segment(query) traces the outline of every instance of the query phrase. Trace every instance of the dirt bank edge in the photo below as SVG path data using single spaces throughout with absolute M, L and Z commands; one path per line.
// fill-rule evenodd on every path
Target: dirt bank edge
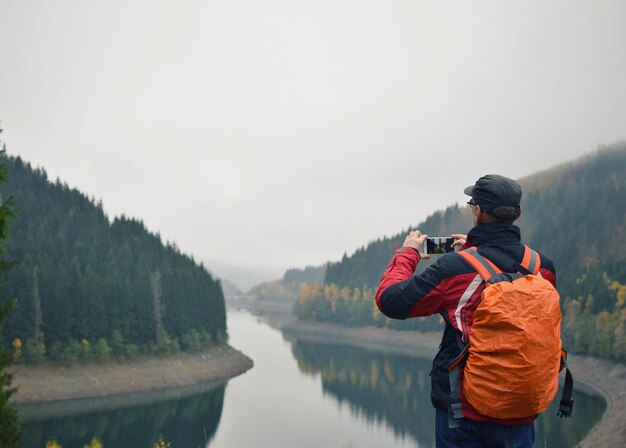
M 180 387 L 209 382 L 222 382 L 245 372 L 253 367 L 253 361 L 244 354 L 228 345 L 223 345 L 198 353 L 180 353 L 162 358 L 141 358 L 130 361 L 111 361 L 103 363 L 86 363 L 67 366 L 48 364 L 14 366 L 13 386 L 18 388 L 10 401 L 19 404 L 86 398 L 93 398 Z
M 626 365 L 617 364 L 595 358 L 571 355 L 568 360 L 575 380 L 575 387 L 587 391 L 592 391 L 602 396 L 607 401 L 607 408 L 601 420 L 577 446 L 585 448 L 626 446 L 626 427 L 623 422 L 626 417 Z M 284 333 L 293 337 L 328 343 L 359 346 L 363 348 L 417 356 L 432 357 L 436 353 L 441 337 L 441 333 L 428 333 L 406 332 L 383 328 L 365 327 L 349 327 L 315 322 L 293 321 L 281 326 Z

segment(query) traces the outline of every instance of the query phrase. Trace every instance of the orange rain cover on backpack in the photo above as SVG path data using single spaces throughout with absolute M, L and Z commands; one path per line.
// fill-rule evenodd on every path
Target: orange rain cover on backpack
M 501 419 L 528 417 L 543 412 L 553 400 L 558 388 L 558 376 L 561 359 L 561 343 L 560 334 L 561 316 L 558 293 L 551 283 L 538 275 L 540 262 L 538 254 L 527 247 L 522 266 L 532 274 L 503 274 L 500 269 L 472 248 L 459 252 L 476 270 L 487 283 L 475 313 L 469 341 L 469 354 L 464 367 L 463 396 L 481 415 Z

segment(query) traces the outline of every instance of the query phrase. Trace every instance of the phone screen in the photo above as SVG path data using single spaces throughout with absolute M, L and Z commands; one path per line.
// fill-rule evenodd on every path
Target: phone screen
M 427 237 L 425 244 L 425 253 L 430 254 L 443 254 L 455 251 L 452 245 L 454 241 L 453 237 Z

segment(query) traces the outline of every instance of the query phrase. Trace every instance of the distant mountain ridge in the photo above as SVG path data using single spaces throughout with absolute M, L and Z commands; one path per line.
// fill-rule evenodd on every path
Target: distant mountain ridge
M 281 275 L 279 271 L 262 267 L 248 267 L 236 266 L 213 259 L 204 258 L 203 261 L 204 265 L 217 277 L 223 280 L 227 280 L 239 291 L 245 294 L 254 286 L 270 278 L 277 278 Z
M 626 141 L 602 147 L 584 157 L 520 179 L 523 190 L 522 207 L 523 215 L 516 223 L 521 229 L 524 242 L 551 257 L 554 261 L 557 269 L 559 290 L 564 297 L 577 297 L 600 292 L 606 288 L 596 283 L 603 272 L 612 280 L 626 282 L 626 175 Z M 401 245 L 409 227 L 394 236 L 373 241 L 337 262 L 329 263 L 324 283 L 352 288 L 366 286 L 375 288 L 385 267 L 393 252 L 394 247 Z M 452 205 L 429 216 L 415 227 L 431 235 L 448 235 L 452 233 L 467 233 L 472 226 L 468 208 Z M 611 309 L 611 304 L 602 299 L 600 293 L 595 305 L 596 309 Z M 488 173 L 476 173 L 478 177 Z

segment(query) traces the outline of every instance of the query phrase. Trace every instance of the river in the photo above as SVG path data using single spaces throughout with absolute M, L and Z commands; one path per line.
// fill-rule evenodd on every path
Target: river
M 63 448 L 81 448 L 95 436 L 103 442 L 105 448 L 151 448 L 161 434 L 174 448 L 303 447 L 365 448 L 370 447 L 434 447 L 434 414 L 429 399 L 429 381 L 430 359 L 388 354 L 352 347 L 293 340 L 268 324 L 268 320 L 243 311 L 229 310 L 228 325 L 231 345 L 251 357 L 256 365 L 250 371 L 223 384 L 197 388 L 194 392 L 161 399 L 159 392 L 141 405 L 119 403 L 113 408 L 77 414 L 72 412 L 72 402 L 68 402 L 56 416 L 30 409 L 23 422 L 22 448 L 44 447 L 46 441 L 56 439 Z M 566 420 L 557 418 L 555 408 L 548 409 L 536 422 L 537 436 L 536 447 L 573 447 L 598 422 L 606 406 L 604 399 L 576 391 L 574 417 Z

